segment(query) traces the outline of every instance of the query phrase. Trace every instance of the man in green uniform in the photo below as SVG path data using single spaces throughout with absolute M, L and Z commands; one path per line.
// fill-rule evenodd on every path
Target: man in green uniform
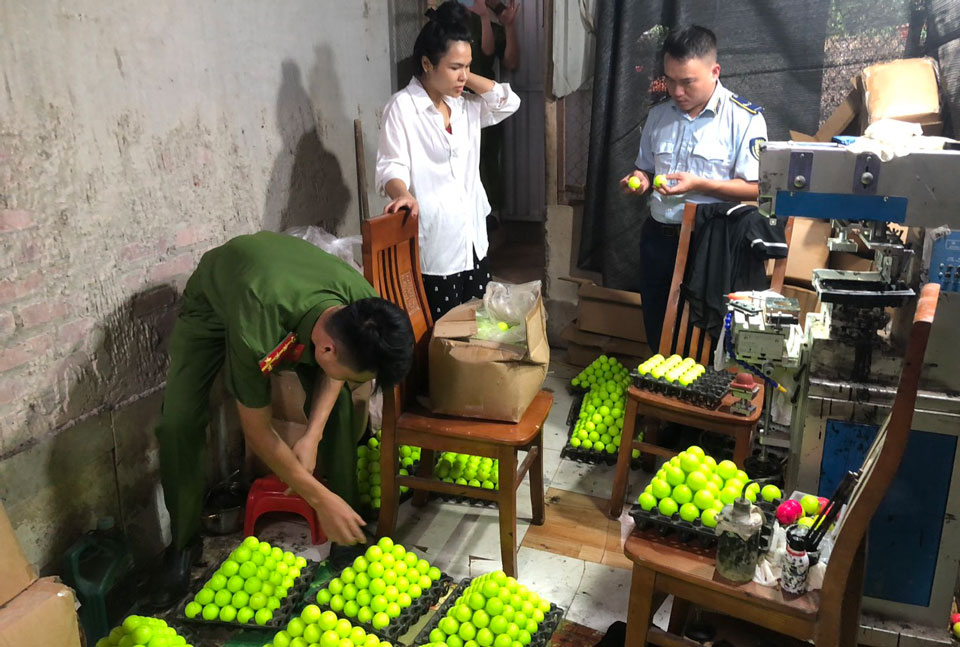
M 404 378 L 411 366 L 414 338 L 407 313 L 379 297 L 362 275 L 344 262 L 299 238 L 268 232 L 237 237 L 205 254 L 185 287 L 179 316 L 170 339 L 170 364 L 158 433 L 162 487 L 171 521 L 173 539 L 164 556 L 162 583 L 155 587 L 153 606 L 165 606 L 186 590 L 191 566 L 200 558 L 199 520 L 205 487 L 203 458 L 211 385 L 222 367 L 226 387 L 236 399 L 245 442 L 278 476 L 313 507 L 330 541 L 348 545 L 364 541 L 362 518 L 353 510 L 359 501 L 351 397 L 344 381 L 365 382 L 376 377 L 378 388 L 390 388 Z M 307 432 L 290 448 L 272 428 L 270 373 L 281 368 L 296 370 L 306 393 Z M 319 450 L 328 487 L 313 476 Z

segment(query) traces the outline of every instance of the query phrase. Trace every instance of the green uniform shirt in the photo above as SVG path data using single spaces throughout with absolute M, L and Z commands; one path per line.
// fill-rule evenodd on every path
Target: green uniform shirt
M 300 238 L 269 232 L 261 232 L 237 237 L 203 255 L 197 269 L 188 281 L 184 296 L 184 310 L 197 309 L 197 315 L 223 325 L 226 339 L 225 380 L 227 388 L 240 403 L 251 408 L 265 407 L 271 403 L 269 374 L 280 367 L 289 368 L 296 364 L 316 365 L 311 333 L 320 314 L 331 306 L 346 305 L 364 298 L 378 296 L 372 286 L 353 267 Z

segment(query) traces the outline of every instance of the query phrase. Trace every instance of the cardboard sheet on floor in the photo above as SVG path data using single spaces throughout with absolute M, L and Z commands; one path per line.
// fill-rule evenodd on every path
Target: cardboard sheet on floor
M 472 339 L 477 332 L 476 310 L 483 302 L 476 300 L 458 306 L 436 321 L 429 347 L 429 374 L 430 408 L 436 413 L 510 422 L 518 422 L 541 387 L 549 365 L 550 353 L 546 332 L 546 317 L 541 297 L 526 318 L 526 347 Z

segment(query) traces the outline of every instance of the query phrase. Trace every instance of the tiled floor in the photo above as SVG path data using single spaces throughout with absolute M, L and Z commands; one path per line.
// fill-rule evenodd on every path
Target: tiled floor
M 625 620 L 630 578 L 629 563 L 622 553 L 622 536 L 632 522 L 625 514 L 623 521 L 611 520 L 606 516 L 614 470 L 612 466 L 580 464 L 560 457 L 569 431 L 566 422 L 572 399 L 566 389 L 569 379 L 580 370 L 554 358 L 544 388 L 553 391 L 555 402 L 544 429 L 544 478 L 547 489 L 546 523 L 540 527 L 530 525 L 529 479 L 518 489 L 518 568 L 521 581 L 567 610 L 567 619 L 603 632 L 614 620 Z M 497 509 L 446 503 L 434 500 L 419 510 L 406 503 L 402 507 L 395 539 L 420 548 L 454 577 L 474 576 L 501 567 Z M 630 494 L 635 498 L 649 480 L 649 475 L 633 470 Z
M 563 363 L 562 357 L 555 357 L 543 388 L 553 391 L 555 402 L 544 428 L 544 479 L 547 490 L 546 524 L 532 527 L 529 478 L 518 488 L 518 565 L 520 581 L 567 610 L 567 619 L 602 632 L 615 620 L 625 620 L 630 578 L 629 563 L 622 553 L 622 540 L 632 523 L 626 514 L 618 521 L 606 517 L 614 471 L 613 466 L 580 464 L 560 457 L 569 431 L 566 423 L 572 400 L 565 387 L 578 369 Z M 417 550 L 456 579 L 475 576 L 501 567 L 498 513 L 494 507 L 447 503 L 435 498 L 419 509 L 406 502 L 401 506 L 395 540 Z M 305 525 L 294 520 L 284 520 L 257 529 L 260 536 L 267 541 L 278 542 L 310 558 L 325 558 L 328 546 L 312 547 Z M 635 498 L 645 485 L 650 475 L 632 470 L 630 496 Z

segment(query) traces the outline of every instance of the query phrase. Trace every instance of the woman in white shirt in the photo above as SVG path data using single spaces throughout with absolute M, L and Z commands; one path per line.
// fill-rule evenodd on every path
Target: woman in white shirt
M 470 73 L 471 47 L 466 11 L 457 0 L 447 0 L 435 10 L 428 10 L 429 22 L 422 28 L 414 47 L 415 75 L 406 88 L 392 96 L 385 108 L 377 155 L 376 186 L 391 199 L 386 212 L 407 208 L 418 214 L 422 273 L 434 321 L 454 306 L 474 298 L 482 298 L 490 277 L 487 259 L 488 241 L 485 220 L 491 209 L 479 176 L 480 129 L 500 122 L 518 109 L 521 100 L 507 85 Z

